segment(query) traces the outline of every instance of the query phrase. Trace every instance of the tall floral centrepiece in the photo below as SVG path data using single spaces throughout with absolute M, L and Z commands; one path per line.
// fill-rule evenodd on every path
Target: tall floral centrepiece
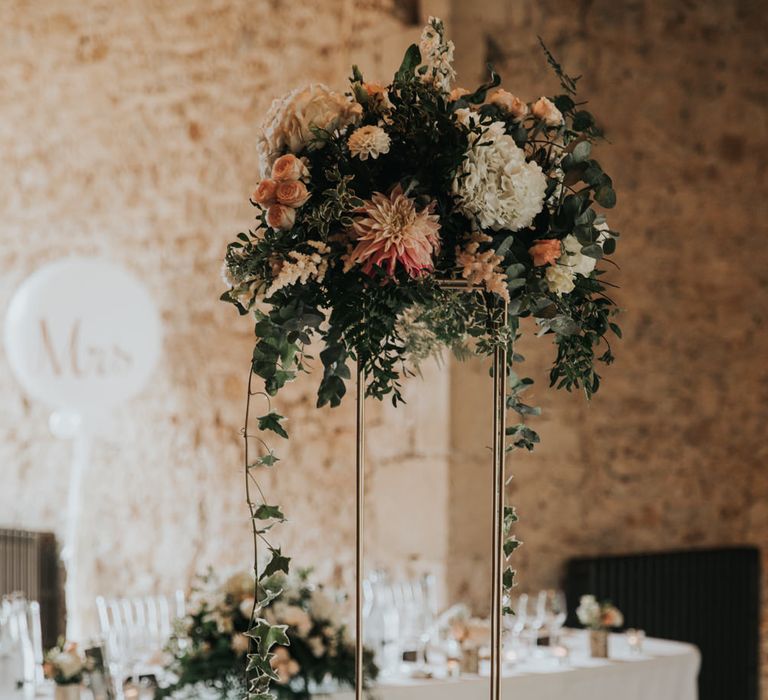
M 577 79 L 569 76 L 542 43 L 544 53 L 560 82 L 561 93 L 528 101 L 499 87 L 501 80 L 492 69 L 488 81 L 473 91 L 454 85 L 453 44 L 445 39 L 442 21 L 431 17 L 418 45 L 410 46 L 390 85 L 367 81 L 355 65 L 345 94 L 317 84 L 293 91 L 273 103 L 258 136 L 259 176 L 251 200 L 256 212 L 256 225 L 228 245 L 223 272 L 228 288 L 221 298 L 256 318 L 252 374 L 262 379 L 268 398 L 314 363 L 307 349 L 317 343 L 323 371 L 318 390 L 318 405 L 338 406 L 346 393 L 352 359 L 365 372 L 367 396 L 401 403 L 401 380 L 418 362 L 448 346 L 459 355 L 491 355 L 499 346 L 508 348 L 509 406 L 522 418 L 507 430 L 509 449 L 532 449 L 539 438 L 524 420 L 539 411 L 520 397 L 532 382 L 513 373 L 513 342 L 519 337 L 522 319 L 530 319 L 538 335 L 552 337 L 557 352 L 550 374 L 551 386 L 593 394 L 601 384 L 594 363 L 614 360 L 607 334 L 620 335 L 600 262 L 613 253 L 618 235 L 597 208 L 612 209 L 616 199 L 611 179 L 592 156 L 592 145 L 603 136 L 593 116 L 575 97 Z M 282 508 L 250 497 L 257 467 L 274 468 L 278 456 L 263 443 L 259 458 L 246 460 L 246 480 L 255 540 L 268 556 L 261 577 L 288 570 L 289 558 L 268 539 L 274 525 L 284 520 Z M 257 586 L 249 664 L 251 700 L 269 699 L 276 629 L 265 622 L 269 595 Z M 287 438 L 282 416 L 271 410 L 258 418 L 259 429 Z M 509 556 L 518 544 L 511 532 L 516 513 L 506 508 L 504 555 Z M 464 294 L 444 281 L 464 281 L 479 293 Z M 505 570 L 504 586 L 513 586 L 513 571 Z

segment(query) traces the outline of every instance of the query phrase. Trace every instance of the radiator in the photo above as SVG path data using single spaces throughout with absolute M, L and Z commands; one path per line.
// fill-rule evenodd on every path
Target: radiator
M 759 671 L 760 562 L 758 549 L 744 547 L 574 559 L 567 563 L 566 589 L 570 625 L 579 626 L 574 612 L 581 595 L 591 593 L 602 599 L 609 599 L 624 612 L 626 626 L 644 629 L 648 635 L 695 644 L 702 653 L 702 664 L 699 679 L 699 700 L 757 700 Z
M 63 609 L 59 562 L 55 536 L 51 533 L 41 533 L 10 529 L 0 529 L 0 596 L 16 592 L 22 593 L 29 601 L 38 601 L 41 615 L 43 644 L 46 649 L 54 645 L 63 628 Z

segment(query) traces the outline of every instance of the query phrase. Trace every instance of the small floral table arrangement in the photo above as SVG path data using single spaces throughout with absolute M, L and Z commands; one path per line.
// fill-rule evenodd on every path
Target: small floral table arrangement
M 580 598 L 580 603 L 577 609 L 577 616 L 582 625 L 589 628 L 590 651 L 593 658 L 608 658 L 608 629 L 621 627 L 624 623 L 623 615 L 620 610 L 608 601 L 599 602 L 594 595 L 585 595 Z
M 201 584 L 194 590 L 188 616 L 182 620 L 169 649 L 174 658 L 167 670 L 174 680 L 158 690 L 158 697 L 228 699 L 245 697 L 245 669 L 249 662 L 249 639 L 265 633 L 252 621 L 261 615 L 272 630 L 270 640 L 276 642 L 271 648 L 269 664 L 261 670 L 275 683 L 270 690 L 281 700 L 296 700 L 310 697 L 314 693 L 353 685 L 355 676 L 354 646 L 340 617 L 340 607 L 330 595 L 308 581 L 308 571 L 289 578 L 280 573 L 259 582 L 259 602 L 270 601 L 269 607 L 260 612 L 254 600 L 254 578 L 248 573 L 236 574 L 220 584 L 211 573 L 201 579 Z M 377 675 L 372 653 L 366 650 L 364 662 L 366 679 L 373 680 Z
M 85 658 L 79 651 L 75 643 L 61 640 L 58 645 L 49 650 L 45 657 L 44 666 L 44 673 L 47 678 L 55 682 L 54 700 L 79 700 L 82 681 L 85 668 Z

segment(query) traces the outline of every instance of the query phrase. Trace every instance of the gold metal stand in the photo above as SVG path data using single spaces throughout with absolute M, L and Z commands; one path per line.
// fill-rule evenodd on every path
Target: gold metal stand
M 490 699 L 501 700 L 502 636 L 503 614 L 503 574 L 505 559 L 503 553 L 504 491 L 506 481 L 505 470 L 505 439 L 506 429 L 507 347 L 500 347 L 495 350 L 493 358 L 493 438 L 492 449 L 493 469 L 492 500 L 493 524 L 492 541 L 491 657 Z M 364 523 L 364 469 L 364 446 L 365 442 L 364 427 L 365 378 L 361 362 L 357 363 L 356 495 L 356 671 L 355 700 L 363 700 L 363 635 Z M 443 289 L 466 292 L 478 292 L 481 288 L 461 280 L 452 280 L 439 283 Z M 493 320 L 497 328 L 507 324 L 507 305 L 504 301 L 499 308 L 500 318 Z
M 357 390 L 356 397 L 357 409 L 356 432 L 356 638 L 356 657 L 355 694 L 356 700 L 362 700 L 364 683 L 363 642 L 363 591 L 364 569 L 364 499 L 365 495 L 364 420 L 365 378 L 362 364 L 358 358 L 357 367 Z

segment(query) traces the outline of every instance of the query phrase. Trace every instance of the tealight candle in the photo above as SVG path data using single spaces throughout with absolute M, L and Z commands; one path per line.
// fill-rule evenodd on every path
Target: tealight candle
M 556 660 L 558 666 L 564 665 L 568 662 L 569 654 L 569 650 L 566 646 L 558 645 L 551 648 L 552 657 Z
M 645 632 L 643 630 L 633 629 L 628 629 L 626 632 L 626 636 L 630 651 L 635 654 L 639 654 L 642 653 L 642 647 L 645 636 Z

